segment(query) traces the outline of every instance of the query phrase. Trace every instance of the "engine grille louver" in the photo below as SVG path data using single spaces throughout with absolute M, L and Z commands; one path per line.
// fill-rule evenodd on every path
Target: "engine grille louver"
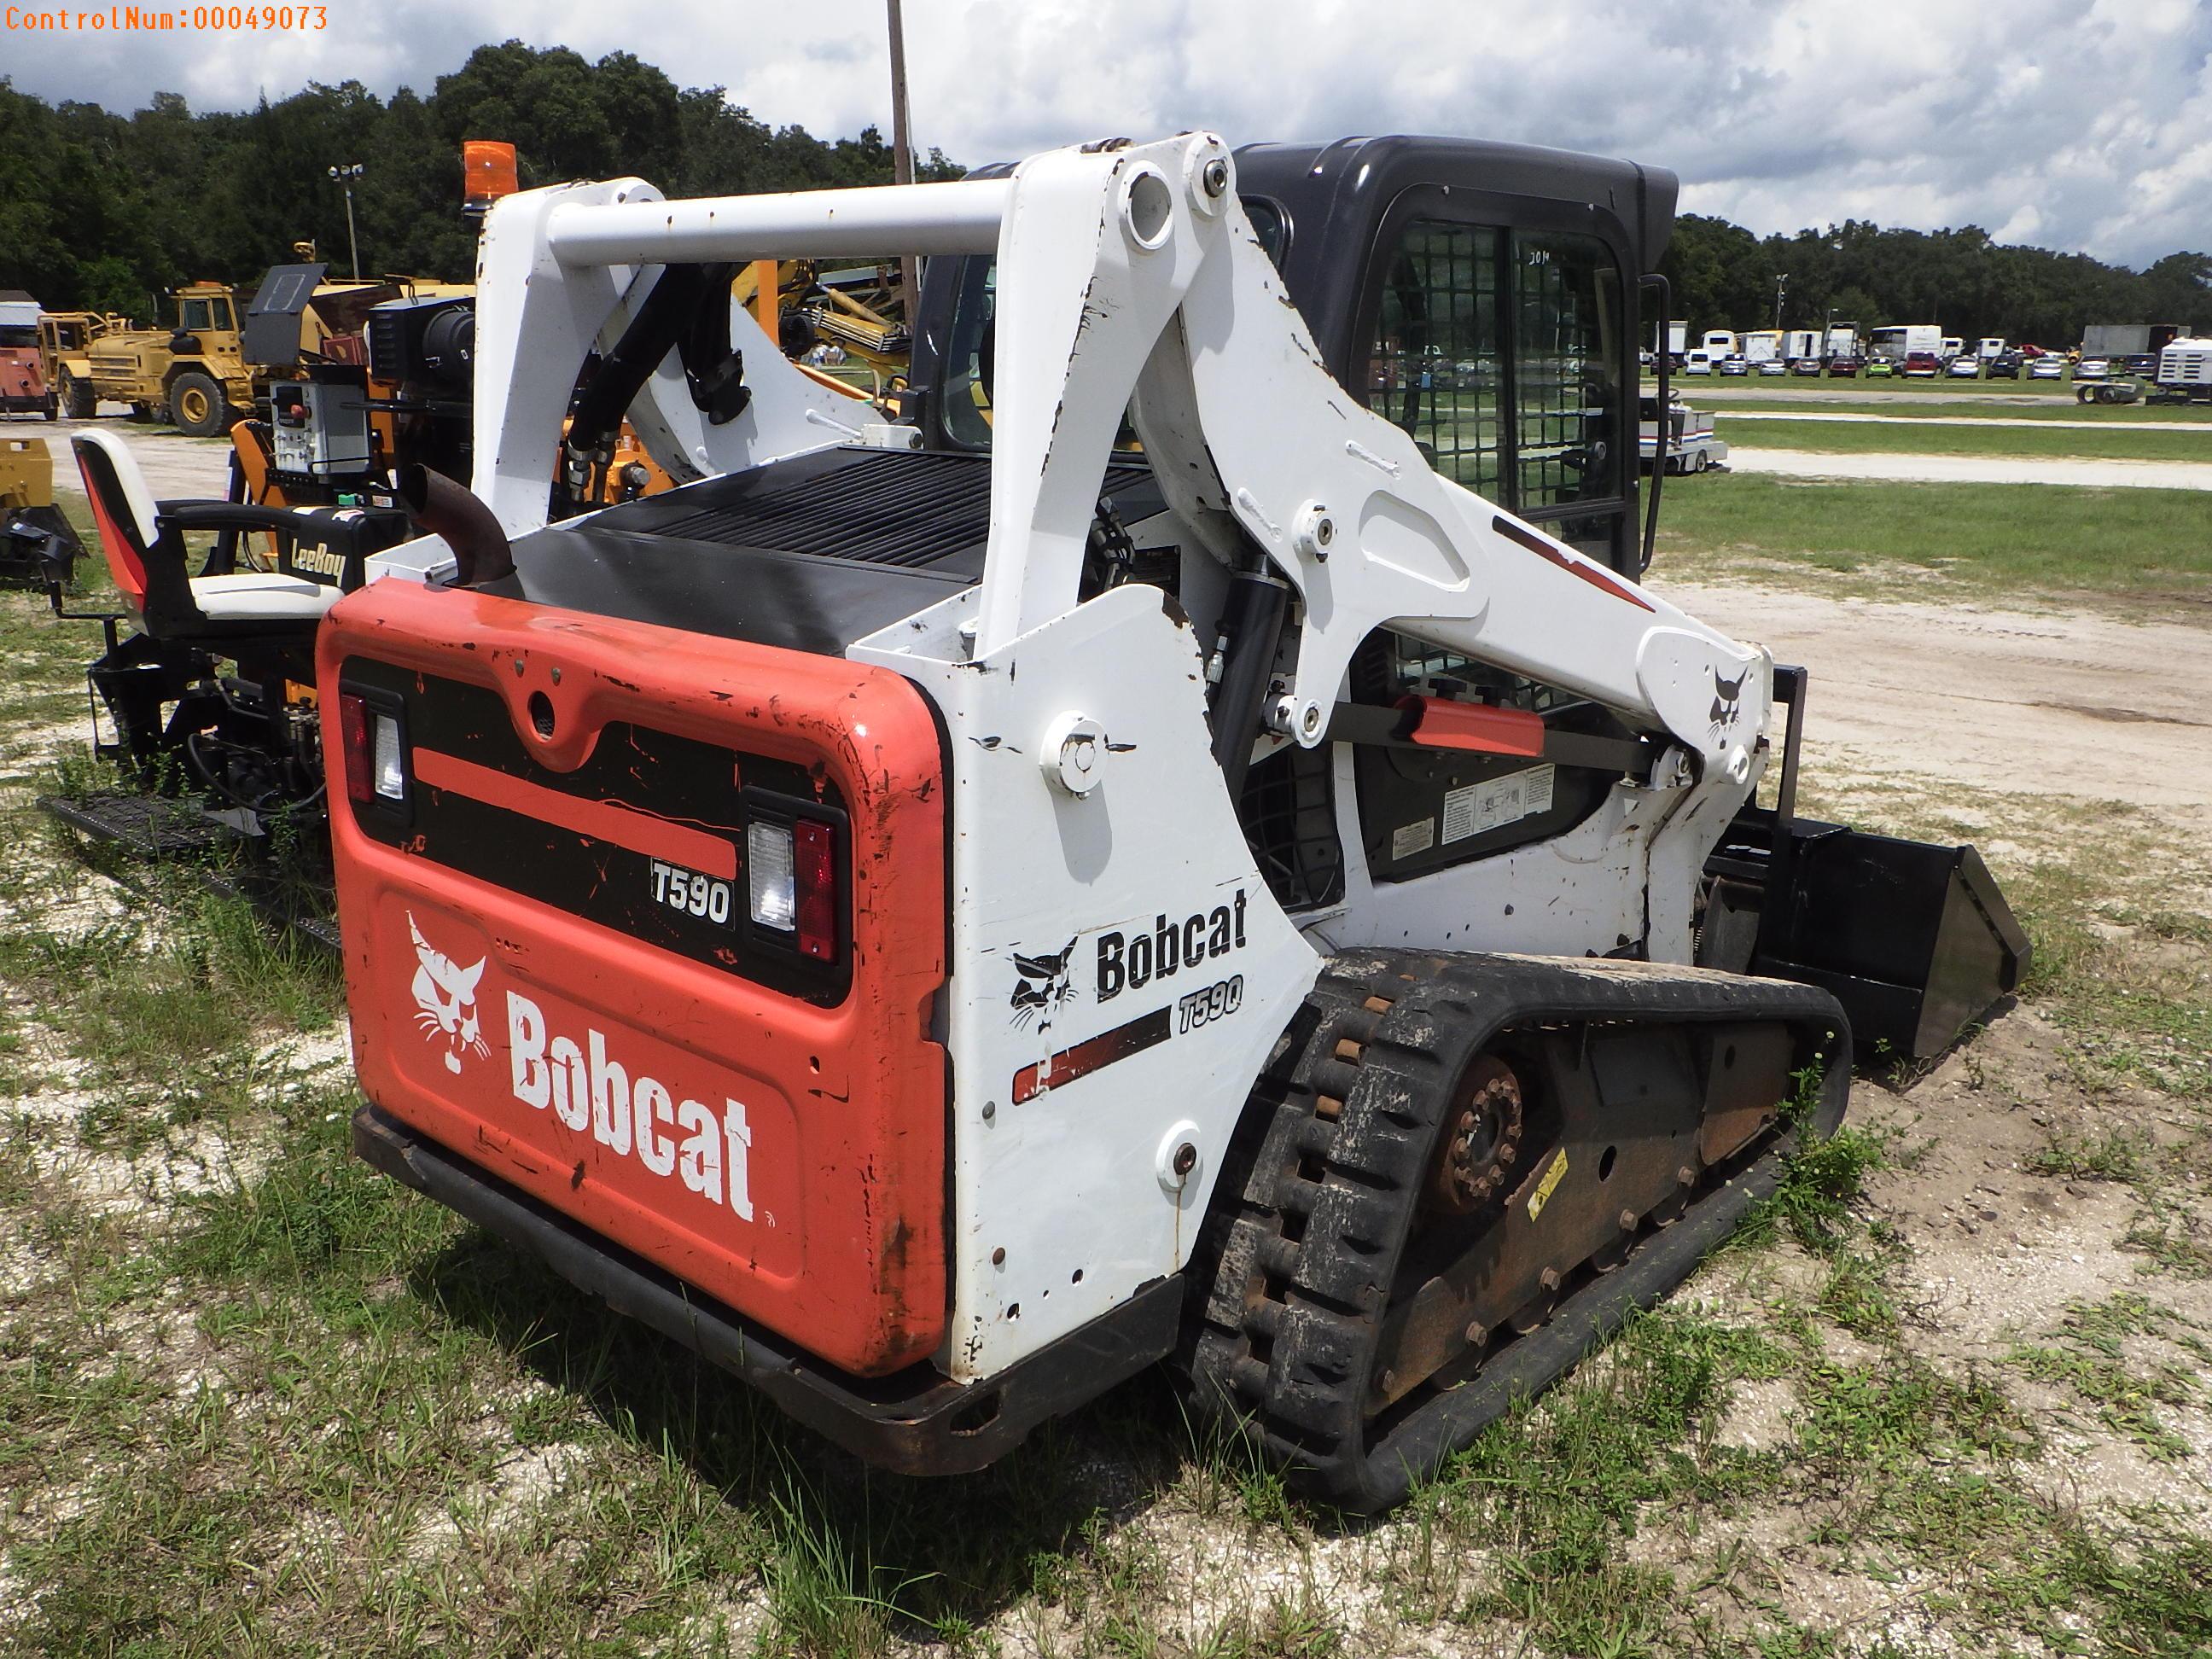
M 909 568 L 924 568 L 987 539 L 991 471 L 987 457 L 949 453 L 883 452 L 858 459 L 828 473 L 769 484 L 730 500 L 652 525 L 652 535 Z M 1141 466 L 1109 465 L 1104 481 L 1108 494 L 1144 477 Z

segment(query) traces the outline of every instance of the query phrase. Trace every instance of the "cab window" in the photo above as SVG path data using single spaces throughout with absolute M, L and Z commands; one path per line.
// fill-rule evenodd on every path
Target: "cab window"
M 1492 228 L 1417 222 L 1409 229 L 1388 270 L 1370 362 L 1370 405 L 1409 432 L 1438 471 L 1486 496 L 1499 498 L 1507 462 L 1502 421 L 1504 391 L 1499 349 L 1504 234 Z
M 183 302 L 181 327 L 188 332 L 213 329 L 210 302 L 203 299 L 189 299 Z
M 1611 561 L 1611 543 L 1626 495 L 1620 453 L 1622 293 L 1618 267 L 1607 246 L 1595 237 L 1417 218 L 1386 255 L 1368 371 L 1369 404 L 1413 435 L 1440 473 Z M 1611 504 L 1611 512 L 1561 512 L 1599 501 Z
M 1619 341 L 1621 325 L 1619 276 L 1609 253 L 1596 239 L 1579 235 L 1516 233 L 1514 241 L 1517 287 L 1514 361 L 1518 410 L 1517 507 L 1522 512 L 1620 495 L 1613 451 L 1620 405 Z

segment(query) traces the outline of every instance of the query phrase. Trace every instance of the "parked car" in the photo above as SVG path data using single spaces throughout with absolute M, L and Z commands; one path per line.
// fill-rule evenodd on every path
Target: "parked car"
M 1789 373 L 1789 366 L 1783 359 L 1771 358 L 1760 362 L 1758 366 L 1758 372 L 1761 376 L 1779 377 Z
M 1865 366 L 1862 359 L 1855 353 L 1839 352 L 1830 356 L 1826 366 L 1826 374 L 1832 378 L 1856 378 Z
M 1971 356 L 1960 355 L 1951 361 L 1946 371 L 1948 377 L 1956 379 L 1979 379 L 1982 366 L 1979 359 Z
M 1818 357 L 1808 356 L 1793 360 L 1789 366 L 1790 372 L 1793 376 L 1809 377 L 1817 377 L 1822 373 L 1822 362 Z
M 1681 372 L 1684 375 L 1697 376 L 1711 376 L 1713 372 L 1713 364 L 1710 354 L 1701 349 L 1694 349 L 1686 353 Z
M 1904 376 L 1914 378 L 1935 378 L 1939 372 L 1941 364 L 1937 353 L 1925 351 L 1915 351 L 1907 354 L 1901 367 Z
M 1984 366 L 1987 378 L 2008 378 L 2016 380 L 2020 378 L 2023 364 L 2022 354 L 2018 349 L 2007 349 L 1989 359 Z
M 2106 359 L 2096 357 L 2085 357 L 2074 365 L 2073 378 L 2077 381 L 2086 380 L 2104 380 L 2110 377 L 2111 364 Z
M 1721 361 L 1719 371 L 1722 375 L 1747 376 L 1749 372 L 1749 366 L 1746 359 L 1741 355 L 1730 355 Z
M 1867 362 L 1864 371 L 1867 378 L 1891 378 L 1896 374 L 1896 363 L 1890 358 L 1877 356 Z
M 2044 347 L 2030 343 L 2024 343 L 2017 349 L 2020 355 L 2026 359 L 2033 360 L 2050 355 Z
M 2046 353 L 2033 359 L 2027 366 L 2027 378 L 2039 380 L 2057 380 L 2063 378 L 2065 366 L 2062 358 L 2054 354 Z

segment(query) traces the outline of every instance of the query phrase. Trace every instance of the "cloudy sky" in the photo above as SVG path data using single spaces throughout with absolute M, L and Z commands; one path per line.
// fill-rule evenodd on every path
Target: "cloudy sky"
M 1713 0 L 1694 6 L 1599 0 L 905 0 L 916 141 L 972 164 L 1070 141 L 1211 125 L 1236 141 L 1407 131 L 1449 132 L 1623 155 L 1679 172 L 1687 210 L 1722 214 L 1764 233 L 1855 216 L 1926 228 L 1973 222 L 1997 235 L 2138 264 L 2180 248 L 2212 248 L 2212 3 L 2193 0 Z M 0 33 L 0 69 L 21 90 L 135 108 L 156 89 L 181 91 L 196 107 L 241 106 L 316 79 L 427 89 L 477 41 L 515 36 L 595 56 L 629 48 L 689 86 L 721 84 L 758 118 L 836 137 L 888 118 L 881 10 L 872 0 L 800 9 L 783 0 L 663 0 L 650 9 L 589 0 L 326 0 L 331 27 L 320 34 L 205 38 Z

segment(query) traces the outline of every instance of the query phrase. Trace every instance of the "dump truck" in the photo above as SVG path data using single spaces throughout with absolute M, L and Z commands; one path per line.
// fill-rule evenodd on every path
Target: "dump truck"
M 38 323 L 39 351 L 47 380 L 55 389 L 61 412 L 74 419 L 90 418 L 95 414 L 98 395 L 93 381 L 89 362 L 90 343 L 106 335 L 129 331 L 133 325 L 130 319 L 118 314 L 88 312 L 41 312 Z
M 636 179 L 517 193 L 488 216 L 477 307 L 475 474 L 321 617 L 314 645 L 364 1158 L 720 1364 L 862 1456 L 914 1474 L 977 1468 L 1146 1366 L 1174 1364 L 1196 1409 L 1335 1504 L 1379 1510 L 1682 1277 L 1844 1113 L 1853 1054 L 1938 1054 L 2015 983 L 2027 946 L 1978 857 L 1796 817 L 1806 678 L 1642 584 L 1648 496 L 1635 475 L 1637 313 L 1670 231 L 1677 183 L 1663 168 L 1471 142 L 1389 137 L 1239 149 L 1201 132 L 1043 152 L 998 175 L 898 188 L 671 202 Z M 735 264 L 909 252 L 929 256 L 911 424 L 871 428 L 787 361 L 726 292 Z M 660 495 L 561 520 L 562 421 L 586 445 L 625 412 L 678 484 Z M 1501 420 L 1484 349 L 1518 402 Z
M 0 294 L 0 414 L 36 413 L 51 421 L 58 417 L 59 401 L 40 356 L 38 325 L 40 308 L 36 300 L 17 289 Z

